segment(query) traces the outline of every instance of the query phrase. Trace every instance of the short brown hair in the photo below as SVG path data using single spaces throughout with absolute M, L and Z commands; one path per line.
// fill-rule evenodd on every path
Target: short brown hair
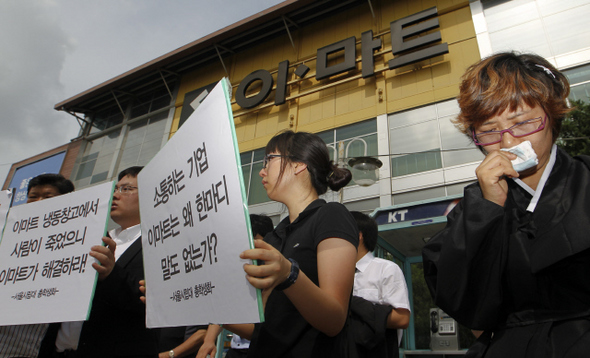
M 542 57 L 534 54 L 520 54 L 513 52 L 507 52 L 492 55 L 469 67 L 462 78 L 458 100 L 461 111 L 454 123 L 463 132 L 471 137 L 471 130 L 478 127 L 491 117 L 499 114 L 508 108 L 514 112 L 520 105 L 525 104 L 531 107 L 540 106 L 548 116 L 554 142 L 559 135 L 563 118 L 570 110 L 567 103 L 570 87 L 567 78 Z

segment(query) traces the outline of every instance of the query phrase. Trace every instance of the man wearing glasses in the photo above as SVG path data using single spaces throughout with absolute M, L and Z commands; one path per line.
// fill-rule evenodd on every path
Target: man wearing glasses
M 55 343 L 51 355 L 40 355 L 40 357 L 123 357 L 127 356 L 140 357 L 157 357 L 159 352 L 157 331 L 145 328 L 145 305 L 140 301 L 139 280 L 144 279 L 137 176 L 143 167 L 134 166 L 124 170 L 119 174 L 113 197 L 111 209 L 111 219 L 121 227 L 109 231 L 110 238 L 102 238 L 107 246 L 94 246 L 90 254 L 102 264 L 93 264 L 99 275 L 88 321 L 62 323 L 55 339 L 48 333 L 45 340 Z
M 40 348 L 41 342 L 49 325 L 45 324 L 26 324 L 20 325 L 4 326 L 0 327 L 0 357 L 28 357 L 32 358 L 37 356 Z M 28 184 L 27 191 L 27 203 L 30 203 L 69 193 L 74 191 L 74 184 L 60 174 L 45 173 L 32 178 Z

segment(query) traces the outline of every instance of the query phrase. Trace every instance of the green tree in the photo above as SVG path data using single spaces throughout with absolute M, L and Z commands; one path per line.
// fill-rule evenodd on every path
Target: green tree
M 570 112 L 563 121 L 560 136 L 555 143 L 559 146 L 572 156 L 583 154 L 586 155 L 590 155 L 590 103 L 579 100 L 574 100 L 570 102 L 575 109 Z
M 414 323 L 415 345 L 415 349 L 430 349 L 430 308 L 434 308 L 435 306 L 425 281 L 423 271 L 423 263 L 414 263 L 411 270 L 413 293 L 413 307 Z

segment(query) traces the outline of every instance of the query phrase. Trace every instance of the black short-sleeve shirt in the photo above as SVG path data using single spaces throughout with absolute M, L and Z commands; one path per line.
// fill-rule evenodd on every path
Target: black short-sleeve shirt
M 298 262 L 301 270 L 319 287 L 317 267 L 317 246 L 323 240 L 329 238 L 341 238 L 358 247 L 358 230 L 355 220 L 346 208 L 341 204 L 332 202 L 327 204 L 322 198 L 311 203 L 298 217 L 292 224 L 287 216 L 272 232 L 266 235 L 265 240 L 276 248 L 287 258 L 292 258 Z M 256 326 L 249 352 L 249 357 L 339 357 L 339 346 L 344 338 L 344 330 L 336 337 L 329 337 L 314 328 L 304 319 L 284 293 L 280 291 L 273 291 L 268 299 L 265 310 L 265 322 Z

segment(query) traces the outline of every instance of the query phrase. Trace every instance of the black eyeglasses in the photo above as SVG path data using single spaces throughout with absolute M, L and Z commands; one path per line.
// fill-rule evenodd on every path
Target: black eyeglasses
M 271 154 L 267 154 L 264 156 L 263 163 L 263 169 L 266 169 L 269 162 L 272 158 L 286 157 L 287 158 L 291 156 L 285 155 Z
M 499 131 L 489 131 L 478 133 L 472 130 L 475 145 L 484 146 L 494 144 L 500 142 L 504 133 L 509 132 L 514 137 L 522 137 L 544 130 L 547 116 L 543 117 L 538 117 L 521 122 L 514 125 L 507 129 Z

